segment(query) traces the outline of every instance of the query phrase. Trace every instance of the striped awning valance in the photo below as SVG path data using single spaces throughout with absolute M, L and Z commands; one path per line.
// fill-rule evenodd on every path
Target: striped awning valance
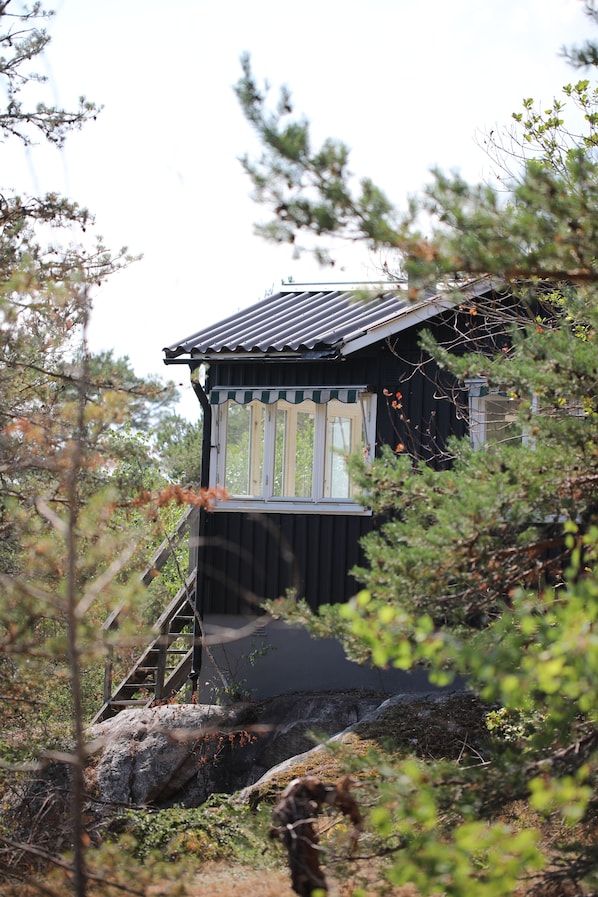
M 230 400 L 240 404 L 248 404 L 253 401 L 257 401 L 267 404 L 271 404 L 280 400 L 285 400 L 292 404 L 299 404 L 305 400 L 310 400 L 317 404 L 324 404 L 333 399 L 346 403 L 354 403 L 358 401 L 359 395 L 366 390 L 366 386 L 352 386 L 348 387 L 303 387 L 281 388 L 264 388 L 216 387 L 210 391 L 210 405 L 220 405 Z

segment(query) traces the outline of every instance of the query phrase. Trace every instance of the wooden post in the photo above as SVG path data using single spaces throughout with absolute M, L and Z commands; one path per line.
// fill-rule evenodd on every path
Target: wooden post
M 166 668 L 166 661 L 169 638 L 168 628 L 169 624 L 167 621 L 161 632 L 158 644 L 159 648 L 156 671 L 155 698 L 156 701 L 161 701 L 163 698 L 164 685 Z
M 106 704 L 110 701 L 112 694 L 113 651 L 113 649 L 110 645 L 108 658 L 105 665 L 104 672 L 103 699 L 103 703 Z

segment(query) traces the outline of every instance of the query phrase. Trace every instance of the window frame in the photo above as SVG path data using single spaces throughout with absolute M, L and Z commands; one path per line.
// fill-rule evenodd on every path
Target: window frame
M 472 447 L 477 450 L 485 449 L 490 446 L 499 445 L 502 440 L 492 440 L 488 443 L 487 432 L 489 423 L 488 416 L 488 403 L 499 401 L 512 401 L 515 409 L 519 400 L 515 398 L 510 398 L 507 393 L 496 388 L 489 387 L 487 379 L 483 377 L 477 377 L 466 379 L 465 384 L 468 391 L 468 414 L 469 436 Z M 523 427 L 518 436 L 508 436 L 506 440 L 514 445 L 534 445 L 534 439 Z M 532 412 L 537 413 L 537 399 L 534 395 L 532 399 Z
M 286 402 L 282 410 L 295 409 L 296 413 L 302 410 L 305 402 L 315 390 L 306 388 L 306 399 L 297 403 L 287 402 L 284 393 L 291 390 L 269 390 L 278 397 L 272 401 L 262 402 L 265 414 L 263 449 L 262 491 L 260 495 L 234 495 L 222 502 L 217 502 L 215 508 L 219 511 L 252 510 L 286 513 L 371 514 L 370 510 L 357 503 L 356 498 L 328 498 L 324 495 L 328 452 L 326 442 L 329 417 L 326 412 L 334 396 L 324 402 L 314 402 L 314 437 L 312 471 L 312 487 L 310 496 L 277 496 L 273 494 L 276 463 L 276 420 L 280 402 Z M 227 444 L 228 407 L 235 399 L 229 398 L 211 405 L 213 414 L 210 471 L 210 486 L 215 487 L 225 483 Z M 338 402 L 346 408 L 358 409 L 357 414 L 346 415 L 359 419 L 361 431 L 360 444 L 367 459 L 372 460 L 374 456 L 377 396 L 365 387 L 348 387 L 357 392 L 357 402 Z M 257 398 L 237 404 L 251 405 Z M 254 388 L 251 392 L 258 394 L 260 388 Z M 250 458 L 249 469 L 254 465 Z M 329 390 L 337 388 L 325 387 Z

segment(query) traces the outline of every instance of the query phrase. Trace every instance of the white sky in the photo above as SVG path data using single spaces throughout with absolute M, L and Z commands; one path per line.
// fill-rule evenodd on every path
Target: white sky
M 162 348 L 261 299 L 270 288 L 291 277 L 297 282 L 376 278 L 375 262 L 356 250 L 344 269 L 321 270 L 306 256 L 294 261 L 289 247 L 271 247 L 252 234 L 253 222 L 267 215 L 250 200 L 250 186 L 237 157 L 257 148 L 231 88 L 240 75 L 239 56 L 249 50 L 257 77 L 291 87 L 296 109 L 312 121 L 314 144 L 331 135 L 352 147 L 352 171 L 372 177 L 399 206 L 425 183 L 431 166 L 458 170 L 471 180 L 482 178 L 490 163 L 476 143 L 480 133 L 507 123 L 526 95 L 548 104 L 563 84 L 581 77 L 557 55 L 562 44 L 578 43 L 592 31 L 580 0 L 303 0 L 293 3 L 266 0 L 55 0 L 51 44 L 46 54 L 47 98 L 69 106 L 82 94 L 105 107 L 97 121 L 69 139 L 63 152 L 38 147 L 10 163 L 11 178 L 4 167 L 2 185 L 33 191 L 57 190 L 93 210 L 98 230 L 113 249 L 125 245 L 145 258 L 98 289 L 90 343 L 94 350 L 113 348 L 117 356 L 128 355 L 139 374 L 158 373 L 183 384 L 180 412 L 195 417 L 197 404 L 187 383 L 187 368 L 164 368 Z

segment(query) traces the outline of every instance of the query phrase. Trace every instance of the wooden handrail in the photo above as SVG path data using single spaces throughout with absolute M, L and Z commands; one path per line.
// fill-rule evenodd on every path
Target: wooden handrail
M 166 537 L 155 552 L 141 576 L 141 581 L 147 588 L 156 576 L 156 571 L 160 571 L 181 540 L 185 532 L 191 525 L 193 516 L 198 510 L 194 507 L 189 507 L 180 518 L 172 535 Z M 107 631 L 118 627 L 118 618 L 125 603 L 121 602 L 108 616 L 102 625 L 102 630 Z
M 192 524 L 194 515 L 198 514 L 198 509 L 191 506 L 182 514 L 173 533 L 168 535 L 153 554 L 151 559 L 141 576 L 141 581 L 144 586 L 148 587 L 173 553 Z M 112 676 L 113 668 L 112 649 L 110 646 L 104 672 L 103 697 L 104 704 L 110 701 L 112 694 Z M 102 625 L 102 631 L 107 632 L 117 629 L 119 624 L 119 618 L 125 604 L 122 602 L 112 610 Z M 190 588 L 187 581 L 184 588 Z

